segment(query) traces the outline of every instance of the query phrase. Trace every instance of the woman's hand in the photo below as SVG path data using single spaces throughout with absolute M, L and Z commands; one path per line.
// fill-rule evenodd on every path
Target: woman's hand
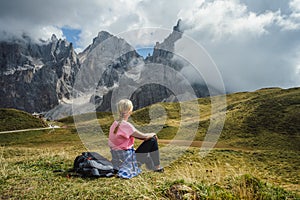
M 156 139 L 157 140 L 158 139 L 156 133 L 148 133 L 147 136 L 148 134 L 148 138 L 145 140 L 148 140 L 152 138 Z

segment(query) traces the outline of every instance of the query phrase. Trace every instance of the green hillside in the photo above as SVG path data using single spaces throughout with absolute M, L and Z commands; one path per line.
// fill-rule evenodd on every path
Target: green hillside
M 288 89 L 287 90 L 274 88 L 276 89 L 264 89 L 249 93 L 240 93 L 232 94 L 227 96 L 228 103 L 227 110 L 227 115 L 226 128 L 231 130 L 231 132 L 237 134 L 241 130 L 244 132 L 240 135 L 249 134 L 256 135 L 265 132 L 274 132 L 286 135 L 296 135 L 300 133 L 300 88 Z
M 227 95 L 226 118 L 225 124 L 218 142 L 217 146 L 204 157 L 200 156 L 199 142 L 189 148 L 180 156 L 165 166 L 165 173 L 155 173 L 147 171 L 144 166 L 142 174 L 130 180 L 115 178 L 87 179 L 69 176 L 68 169 L 72 168 L 73 162 L 76 156 L 87 150 L 80 139 L 71 116 L 55 122 L 63 128 L 59 129 L 0 134 L 0 199 L 258 199 L 300 199 L 300 160 L 299 147 L 300 141 L 299 118 L 300 88 L 287 89 L 271 88 L 250 92 L 244 92 Z M 162 149 L 165 144 L 161 139 L 172 139 L 177 133 L 179 126 L 189 135 L 189 127 L 198 127 L 195 139 L 199 141 L 203 140 L 210 122 L 210 98 L 202 98 L 197 100 L 199 110 L 195 109 L 190 102 L 185 102 L 187 115 L 185 120 L 180 124 L 180 107 L 178 103 L 160 103 L 135 111 L 131 119 L 140 128 L 149 131 L 159 129 L 159 144 Z M 93 114 L 86 114 L 78 116 L 86 121 L 81 122 L 89 127 L 92 122 L 99 122 L 103 131 L 107 134 L 113 118 L 111 113 L 97 113 L 97 119 L 93 119 Z M 161 153 L 161 160 L 167 159 L 181 149 L 181 145 L 175 145 L 172 152 Z M 193 112 L 200 112 L 200 120 L 193 117 Z M 93 126 L 87 130 L 93 136 Z M 181 139 L 185 139 L 185 135 L 180 135 Z
M 275 88 L 257 90 L 254 92 L 242 92 L 227 95 L 226 120 L 219 140 L 237 147 L 266 148 L 274 148 L 295 149 L 300 150 L 300 117 L 300 88 L 285 89 Z M 198 100 L 200 113 L 200 121 L 192 118 L 186 120 L 180 125 L 180 107 L 179 103 L 159 103 L 166 110 L 168 118 L 165 124 L 160 124 L 159 119 L 156 124 L 150 124 L 153 126 L 163 126 L 163 128 L 159 133 L 160 138 L 165 139 L 171 139 L 175 136 L 179 126 L 186 128 L 187 132 L 190 126 L 198 126 L 198 131 L 194 140 L 203 140 L 210 122 L 211 102 L 209 98 L 202 98 Z M 149 111 L 150 107 L 146 107 L 135 112 L 132 117 L 137 124 L 146 125 L 150 122 Z
M 291 149 L 300 150 L 300 88 L 284 89 L 275 88 L 271 89 L 263 89 L 249 93 L 239 93 L 228 95 L 227 99 L 228 101 L 226 121 L 221 138 L 226 139 L 235 145 L 239 145 L 255 147 L 269 147 L 281 149 Z
M 7 109 L 1 108 L 0 111 L 0 131 L 4 131 L 19 130 L 23 129 L 36 128 L 45 127 L 47 126 L 44 121 L 40 119 L 35 117 L 28 113 L 14 109 Z
M 300 88 L 283 89 L 279 88 L 268 88 L 259 90 L 252 92 L 242 92 L 226 95 L 226 119 L 218 142 L 236 147 L 259 148 L 293 149 L 300 150 L 300 113 Z M 186 116 L 181 123 L 180 108 L 180 103 L 160 103 L 140 109 L 134 112 L 131 118 L 141 131 L 148 132 L 159 130 L 158 135 L 160 139 L 171 139 L 175 137 L 181 139 L 186 139 L 186 135 L 177 135 L 178 128 L 185 130 L 185 134 L 189 134 L 190 128 L 195 126 L 198 130 L 194 138 L 195 141 L 203 141 L 206 134 L 210 123 L 211 109 L 211 102 L 210 98 L 201 98 L 197 101 L 199 107 L 195 110 L 193 102 L 185 102 L 185 108 L 191 113 L 191 117 Z M 102 129 L 107 135 L 113 119 L 111 113 L 96 113 Z M 63 123 L 73 124 L 73 116 L 58 120 Z M 194 117 L 194 113 L 199 111 L 200 119 Z M 164 115 L 166 115 L 166 120 L 159 120 Z
M 243 92 L 226 95 L 227 104 L 226 107 L 226 120 L 220 136 L 219 141 L 236 147 L 292 149 L 299 150 L 300 136 L 300 88 L 283 89 L 277 88 L 260 89 L 253 92 Z M 198 111 L 193 108 L 191 102 L 185 102 L 185 106 L 191 114 L 191 117 L 185 117 L 183 122 L 181 122 L 180 109 L 179 103 L 160 103 L 140 109 L 134 112 L 131 118 L 141 131 L 149 132 L 159 130 L 158 134 L 160 139 L 171 139 L 175 136 L 180 139 L 186 139 L 186 135 L 177 135 L 178 128 L 185 130 L 185 134 L 189 133 L 190 127 L 194 127 L 199 128 L 193 140 L 202 141 L 204 138 L 210 123 L 211 109 L 211 102 L 210 98 L 200 98 L 198 101 Z M 11 109 L 0 109 L 0 130 L 10 130 L 43 127 L 43 122 L 27 113 Z M 108 134 L 109 128 L 113 120 L 112 113 L 97 113 L 97 117 L 104 133 Z M 73 117 L 72 116 L 59 120 L 60 123 L 72 126 L 75 133 Z M 200 111 L 200 118 L 194 118 L 193 113 Z M 166 120 L 160 120 L 161 115 L 166 115 Z

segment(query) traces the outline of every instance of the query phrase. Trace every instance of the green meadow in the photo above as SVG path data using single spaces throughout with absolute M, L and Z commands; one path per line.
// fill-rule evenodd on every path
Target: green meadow
M 146 170 L 143 166 L 143 173 L 137 177 L 129 180 L 120 179 L 115 177 L 94 179 L 71 176 L 68 170 L 72 167 L 75 157 L 86 150 L 79 136 L 72 116 L 48 123 L 62 127 L 58 129 L 54 129 L 0 134 L 0 199 L 300 199 L 300 88 L 283 89 L 277 88 L 271 88 L 254 91 L 226 95 L 226 108 L 221 108 L 222 112 L 226 113 L 225 123 L 215 148 L 202 157 L 200 148 L 212 119 L 211 112 L 211 98 L 201 98 L 197 100 L 197 110 L 192 106 L 196 102 L 184 102 L 187 115 L 181 120 L 181 107 L 179 103 L 160 103 L 135 111 L 131 120 L 144 131 L 159 130 L 158 134 L 160 147 L 164 148 L 173 138 L 185 140 L 185 135 L 177 135 L 179 127 L 188 135 L 191 127 L 196 127 L 193 143 L 187 147 L 180 143 L 173 147 L 174 153 L 185 147 L 184 152 L 165 166 L 165 173 L 156 173 Z M 1 109 L 0 123 L 1 131 L 44 127 L 46 123 L 23 112 L 12 109 Z M 106 137 L 113 118 L 112 113 L 97 113 L 97 118 L 84 121 L 87 126 L 97 120 Z M 160 159 L 165 160 L 170 155 L 162 154 Z M 200 117 L 194 117 L 193 112 L 200 112 Z

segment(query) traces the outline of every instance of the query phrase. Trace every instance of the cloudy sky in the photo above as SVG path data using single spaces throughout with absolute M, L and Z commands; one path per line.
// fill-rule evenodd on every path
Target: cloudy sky
M 166 1 L 158 0 L 91 0 L 87 1 L 77 0 L 54 0 L 50 1 L 42 0 L 0 0 L 0 39 L 4 40 L 14 35 L 20 35 L 24 33 L 34 38 L 48 40 L 54 32 L 60 38 L 65 38 L 74 43 L 77 51 L 81 51 L 88 46 L 102 29 L 116 35 L 120 33 L 136 29 L 151 27 L 166 29 L 171 29 L 176 23 L 178 19 L 182 19 L 185 35 L 193 39 L 207 51 L 218 67 L 220 71 L 227 89 L 231 91 L 249 91 L 265 87 L 281 87 L 286 88 L 300 86 L 300 0 L 187 0 L 183 1 L 179 0 Z M 136 41 L 136 46 L 153 46 L 156 41 Z

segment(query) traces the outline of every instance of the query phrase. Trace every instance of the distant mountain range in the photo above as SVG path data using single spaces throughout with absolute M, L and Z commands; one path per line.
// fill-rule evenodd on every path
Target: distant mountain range
M 72 114 L 72 100 L 82 98 L 81 107 L 76 111 L 81 113 L 91 111 L 96 108 L 97 111 L 107 111 L 111 110 L 111 99 L 114 91 L 120 87 L 119 82 L 123 81 L 128 87 L 132 87 L 133 92 L 130 98 L 134 101 L 135 108 L 141 108 L 157 102 L 168 101 L 177 101 L 178 95 L 173 93 L 170 89 L 160 84 L 150 83 L 136 87 L 137 82 L 141 83 L 146 82 L 141 74 L 149 72 L 149 66 L 155 68 L 156 65 L 165 65 L 179 72 L 184 66 L 183 62 L 179 62 L 174 59 L 174 48 L 175 42 L 181 38 L 183 33 L 180 29 L 180 19 L 175 27 L 173 27 L 173 32 L 161 43 L 156 43 L 152 54 L 145 58 L 138 54 L 134 48 L 123 39 L 112 35 L 104 31 L 99 32 L 98 36 L 94 38 L 92 44 L 87 47 L 83 52 L 78 54 L 75 52 L 72 44 L 65 40 L 59 39 L 54 35 L 49 41 L 32 42 L 32 39 L 26 36 L 20 39 L 0 42 L 0 97 L 0 107 L 5 108 L 14 108 L 33 113 L 34 112 L 44 113 L 47 117 L 55 119 Z M 209 96 L 208 88 L 200 82 L 198 83 L 193 83 L 192 87 L 197 97 Z M 184 89 L 178 89 L 179 93 L 186 95 Z M 181 87 L 179 82 L 177 88 Z

